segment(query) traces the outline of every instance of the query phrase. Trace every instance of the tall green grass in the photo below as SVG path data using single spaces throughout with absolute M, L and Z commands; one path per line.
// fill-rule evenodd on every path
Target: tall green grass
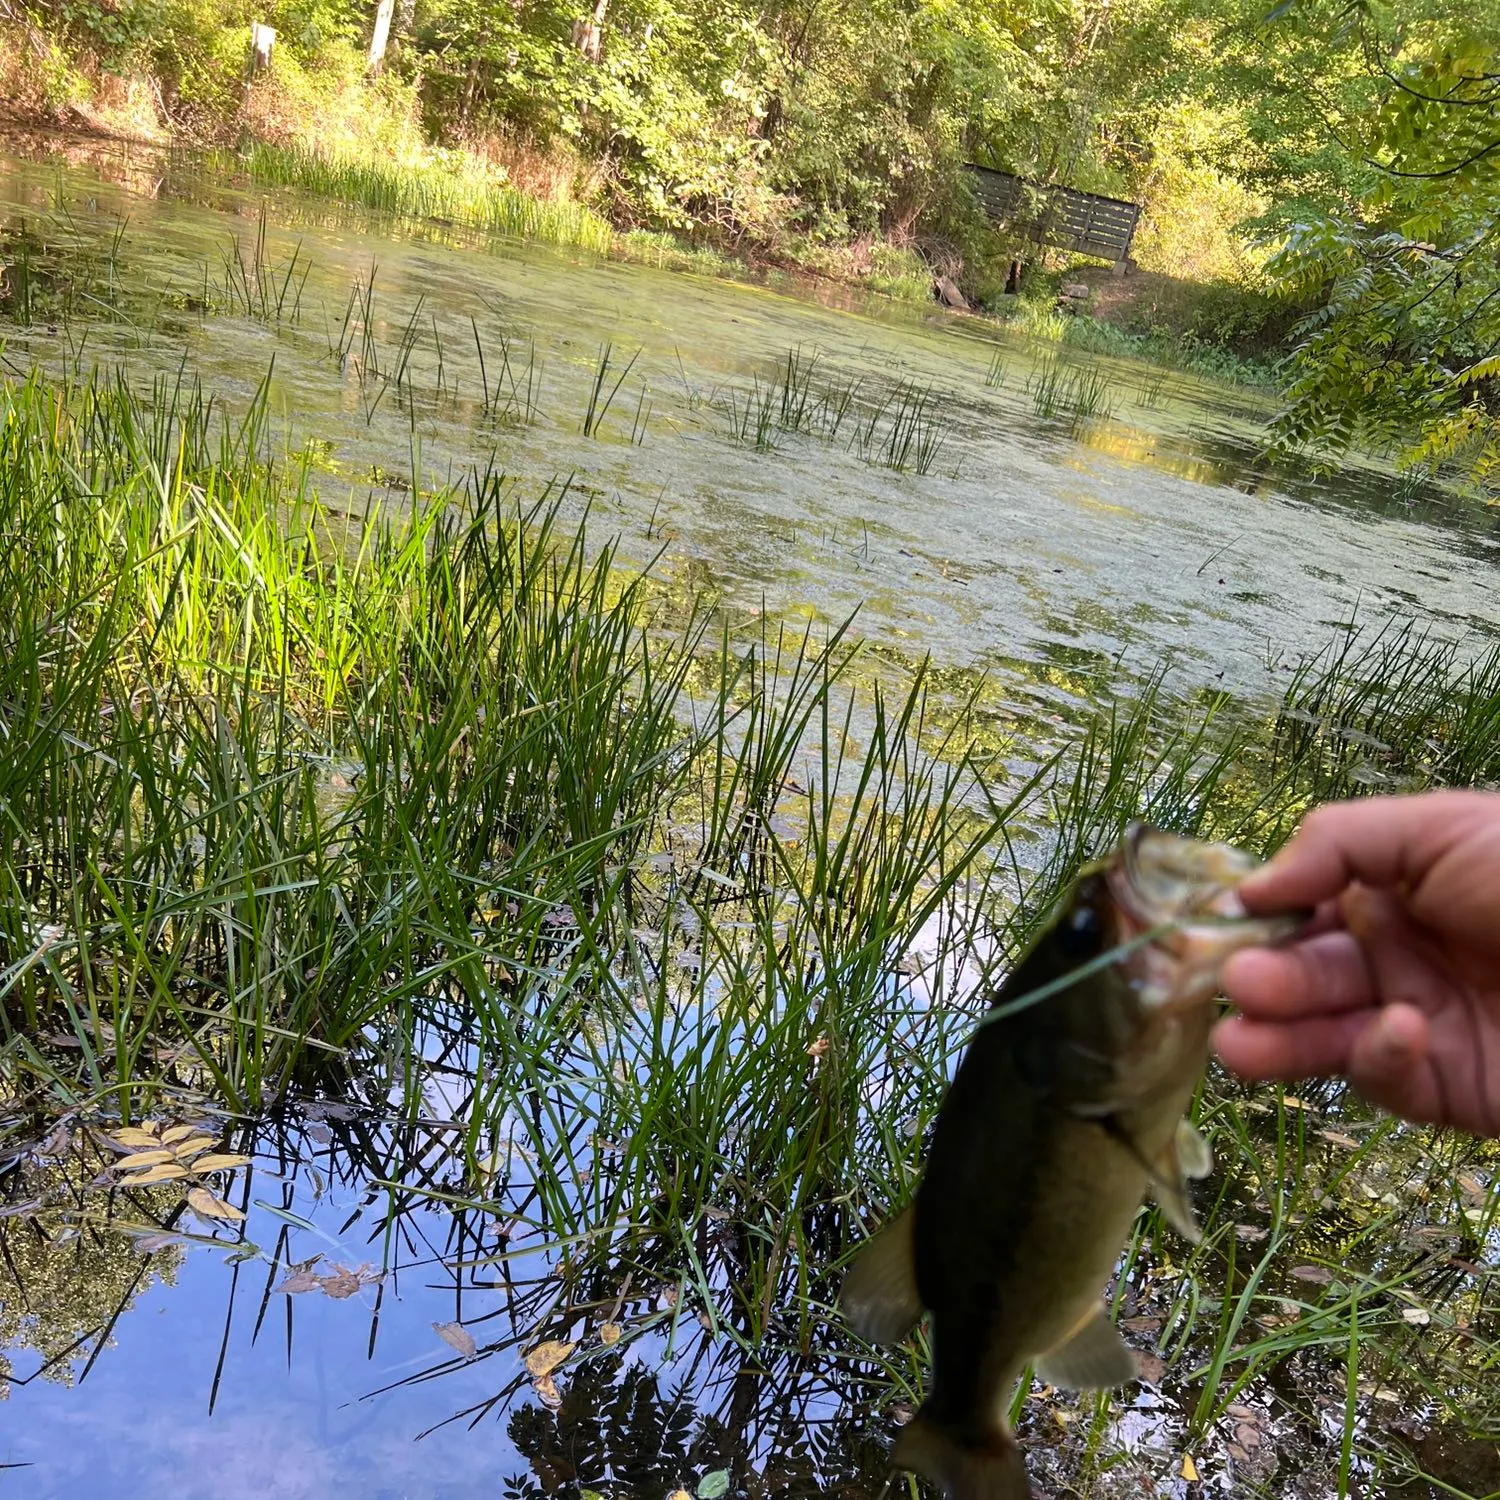
M 0 391 L 0 584 L 0 1050 L 4 1118 L 38 1137 L 62 1111 L 95 1121 L 160 1112 L 185 1096 L 256 1119 L 291 1096 L 333 1096 L 416 1123 L 436 1072 L 447 1081 L 442 1175 L 394 1151 L 364 1163 L 397 1217 L 416 1202 L 537 1230 L 569 1309 L 611 1299 L 624 1276 L 677 1289 L 670 1313 L 642 1324 L 683 1342 L 695 1325 L 757 1360 L 826 1344 L 886 1389 L 916 1388 L 921 1346 L 875 1354 L 830 1328 L 839 1272 L 864 1234 L 911 1191 L 922 1143 L 975 1013 L 1084 859 L 1112 843 L 1131 816 L 1269 851 L 1313 799 L 1385 786 L 1500 780 L 1500 662 L 1413 633 L 1345 634 L 1267 703 L 1171 696 L 1159 677 L 1060 736 L 1055 759 L 1017 770 L 975 754 L 965 705 L 939 700 L 924 668 L 899 692 L 872 686 L 849 635 L 742 634 L 660 609 L 650 582 L 557 524 L 558 491 L 521 513 L 495 471 L 382 508 L 366 496 L 326 498 L 269 427 L 263 400 L 232 421 L 191 384 L 32 379 Z M 1217 1088 L 1200 1110 L 1244 1194 L 1209 1214 L 1206 1241 L 1173 1271 L 1158 1349 L 1190 1384 L 1194 1430 L 1207 1429 L 1262 1376 L 1334 1352 L 1340 1379 L 1401 1347 L 1407 1298 L 1442 1307 L 1428 1261 L 1395 1264 L 1383 1250 L 1376 1147 L 1329 1168 L 1309 1141 L 1306 1112 L 1277 1100 L 1269 1138 L 1240 1094 Z M 1256 1322 L 1287 1300 L 1286 1268 L 1323 1216 L 1342 1275 L 1294 1326 Z M 1481 1390 L 1476 1334 L 1453 1355 L 1447 1410 L 1468 1420 Z M 1126 1262 L 1165 1260 L 1145 1215 Z M 1462 1168 L 1457 1154 L 1427 1172 L 1440 1185 Z M 474 1238 L 471 1268 L 498 1261 Z
M 241 152 L 212 155 L 208 164 L 211 170 L 245 178 L 257 186 L 292 188 L 320 194 L 343 202 L 397 214 L 441 220 L 563 246 L 576 246 L 605 255 L 615 247 L 615 233 L 606 221 L 585 205 L 539 199 L 511 187 L 435 165 L 415 165 L 327 156 L 301 149 L 254 143 Z

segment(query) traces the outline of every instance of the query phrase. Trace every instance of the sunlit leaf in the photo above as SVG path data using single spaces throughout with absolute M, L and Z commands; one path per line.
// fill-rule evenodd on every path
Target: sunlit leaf
M 160 1143 L 164 1145 L 171 1145 L 183 1141 L 197 1133 L 197 1127 L 185 1124 L 179 1124 L 166 1128 L 160 1132 Z
M 194 1211 L 205 1217 L 235 1221 L 243 1220 L 245 1216 L 239 1209 L 217 1197 L 204 1188 L 194 1187 L 188 1192 L 188 1202 Z
M 574 1348 L 574 1343 L 558 1341 L 546 1341 L 533 1348 L 524 1358 L 525 1367 L 534 1380 L 539 1380 L 548 1375 L 565 1361 Z
M 125 1158 L 116 1164 L 116 1170 L 123 1172 L 133 1172 L 166 1162 L 175 1161 L 175 1155 L 170 1149 L 158 1148 L 139 1152 Z
M 449 1347 L 466 1359 L 473 1359 L 477 1353 L 477 1343 L 460 1321 L 443 1323 L 433 1322 L 432 1328 Z
M 190 1160 L 213 1145 L 214 1141 L 213 1137 L 199 1134 L 187 1136 L 173 1143 L 172 1148 L 179 1160 Z
M 122 1185 L 130 1187 L 137 1187 L 182 1178 L 188 1175 L 187 1169 L 180 1164 L 170 1162 L 154 1165 L 140 1173 L 132 1173 Z

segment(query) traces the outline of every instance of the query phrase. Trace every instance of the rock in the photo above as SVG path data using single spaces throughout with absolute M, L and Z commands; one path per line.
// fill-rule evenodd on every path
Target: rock
M 936 280 L 936 294 L 939 301 L 953 309 L 966 311 L 970 310 L 970 304 L 953 280 L 947 276 L 939 276 Z
M 1064 300 L 1087 301 L 1091 296 L 1091 288 L 1085 283 L 1071 283 L 1063 285 L 1060 295 Z

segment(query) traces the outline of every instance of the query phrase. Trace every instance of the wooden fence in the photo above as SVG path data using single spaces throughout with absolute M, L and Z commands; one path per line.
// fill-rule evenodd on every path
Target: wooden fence
M 1016 176 L 971 164 L 966 164 L 976 195 L 988 217 L 1042 243 L 1119 262 L 1127 260 L 1141 210 L 1138 204 L 1055 185 L 1036 185 Z

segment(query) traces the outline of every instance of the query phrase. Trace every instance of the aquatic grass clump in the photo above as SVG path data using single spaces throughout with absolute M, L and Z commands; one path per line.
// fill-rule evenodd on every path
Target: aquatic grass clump
M 242 423 L 223 422 L 196 390 L 159 384 L 145 400 L 115 381 L 54 388 L 36 378 L 2 392 L 0 515 L 35 541 L 0 561 L 0 582 L 22 602 L 5 622 L 0 707 L 8 746 L 0 788 L 10 815 L 0 840 L 5 971 L 0 983 L 0 1050 L 41 1069 L 35 1038 L 63 1029 L 81 1048 L 77 1089 L 151 1089 L 165 1058 L 234 1108 L 247 1108 L 320 1058 L 337 1072 L 362 1050 L 363 1028 L 443 973 L 448 942 L 470 951 L 473 913 L 496 900 L 513 903 L 518 936 L 558 904 L 596 899 L 603 862 L 637 848 L 692 742 L 676 706 L 700 626 L 645 647 L 642 583 L 620 585 L 608 549 L 593 561 L 554 534 L 551 509 L 517 515 L 502 475 L 478 472 L 461 491 L 409 496 L 398 513 L 327 509 L 303 464 L 270 454 L 262 400 Z
M 900 473 L 930 474 L 946 440 L 948 429 L 941 398 L 933 388 L 902 381 L 892 388 L 880 403 L 867 409 L 858 420 L 849 446 L 867 462 L 876 463 Z
M 212 154 L 209 165 L 215 170 L 244 177 L 258 185 L 301 189 L 353 204 L 412 217 L 440 219 L 546 243 L 579 247 L 607 255 L 614 247 L 615 233 L 606 221 L 584 205 L 540 199 L 490 179 L 466 175 L 439 165 L 403 165 L 398 162 L 330 156 L 302 149 L 255 142 L 241 152 Z
M 218 291 L 218 300 L 233 312 L 274 326 L 287 322 L 294 325 L 299 321 L 302 296 L 311 267 L 302 257 L 301 242 L 297 244 L 284 264 L 275 264 L 267 252 L 266 239 L 267 218 L 262 208 L 248 256 L 241 237 L 235 235 L 222 253 L 222 276 Z
M 582 434 L 587 437 L 597 437 L 601 426 L 614 400 L 641 354 L 639 348 L 618 370 L 611 385 L 610 379 L 613 356 L 612 344 L 606 343 L 601 346 L 580 427 Z M 641 429 L 641 408 L 638 402 L 636 417 L 632 432 L 632 443 Z
M 1026 388 L 1036 415 L 1045 419 L 1064 417 L 1071 423 L 1109 415 L 1112 409 L 1112 386 L 1103 372 L 1093 365 L 1071 370 L 1059 357 L 1053 356 L 1038 366 L 1028 378 Z

